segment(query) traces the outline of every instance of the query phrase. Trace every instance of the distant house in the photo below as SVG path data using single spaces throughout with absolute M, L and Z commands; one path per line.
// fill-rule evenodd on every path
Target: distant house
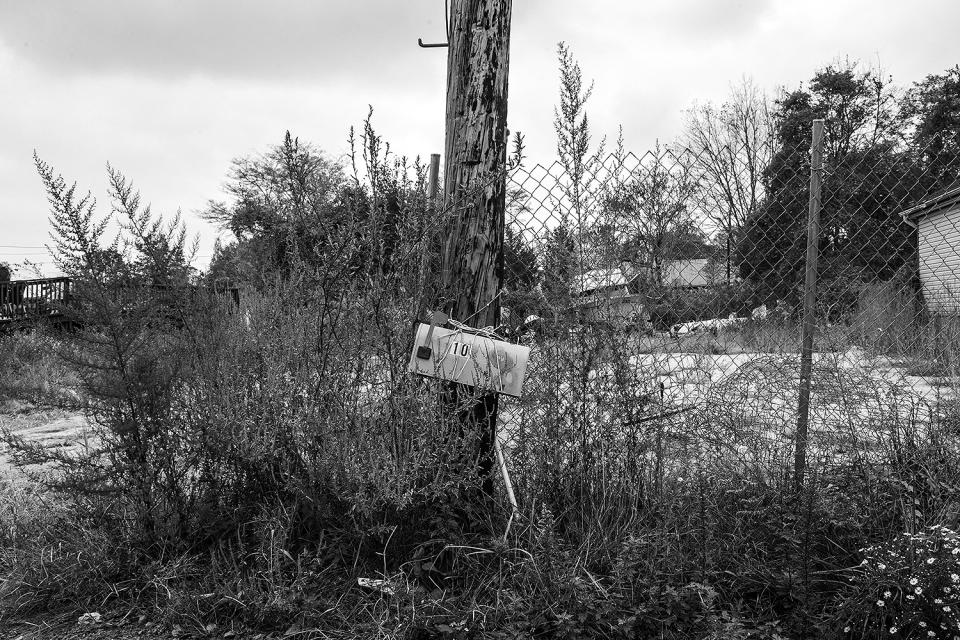
M 620 267 L 590 270 L 574 279 L 572 290 L 574 298 L 574 309 L 588 320 L 621 320 L 646 325 L 649 321 L 649 315 L 643 304 L 643 296 L 638 293 L 639 282 L 643 273 L 624 262 Z
M 960 183 L 944 190 L 902 213 L 903 219 L 917 230 L 919 271 L 923 295 L 929 310 L 936 315 L 960 315 Z
M 620 266 L 611 268 L 590 270 L 576 277 L 572 285 L 574 295 L 580 297 L 598 295 L 607 297 L 615 295 L 622 295 L 629 294 L 637 279 L 642 275 L 641 271 L 632 267 L 629 263 L 625 262 Z

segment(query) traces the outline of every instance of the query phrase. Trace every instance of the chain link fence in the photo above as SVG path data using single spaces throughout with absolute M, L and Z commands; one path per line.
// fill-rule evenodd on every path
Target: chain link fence
M 524 398 L 501 403 L 501 436 L 520 474 L 543 479 L 559 468 L 581 465 L 603 475 L 589 480 L 615 499 L 615 483 L 654 485 L 664 480 L 664 467 L 672 465 L 678 478 L 703 455 L 719 456 L 737 464 L 755 464 L 766 473 L 790 474 L 797 425 L 801 370 L 800 355 L 811 173 L 810 146 L 722 149 L 716 152 L 656 148 L 639 156 L 622 150 L 577 164 L 519 167 L 509 175 L 504 258 L 504 322 L 514 338 L 532 347 Z M 823 158 L 810 414 L 810 465 L 848 464 L 852 456 L 867 463 L 883 448 L 896 446 L 905 433 L 951 414 L 955 399 L 960 348 L 960 199 L 958 159 L 892 146 L 855 151 L 828 139 Z M 557 500 L 572 488 L 557 486 Z

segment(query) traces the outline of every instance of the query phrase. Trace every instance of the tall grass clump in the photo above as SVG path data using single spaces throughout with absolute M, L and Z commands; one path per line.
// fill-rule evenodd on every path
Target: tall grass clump
M 80 399 L 76 389 L 77 383 L 75 373 L 62 356 L 62 343 L 57 332 L 47 326 L 31 330 L 0 333 L 0 353 L 4 354 L 0 362 L 0 410 L 16 410 L 28 407 L 40 407 L 58 405 L 76 405 Z

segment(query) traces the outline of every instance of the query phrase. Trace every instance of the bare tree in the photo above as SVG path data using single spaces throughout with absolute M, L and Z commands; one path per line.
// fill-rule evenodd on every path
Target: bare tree
M 693 196 L 696 186 L 687 166 L 662 147 L 658 141 L 653 152 L 644 157 L 629 179 L 617 181 L 604 197 L 604 212 L 605 226 L 611 230 L 618 245 L 623 247 L 624 256 L 648 268 L 651 285 L 660 286 L 664 284 L 664 266 L 667 261 L 689 251 L 688 246 L 702 244 L 703 236 L 699 229 L 693 204 Z
M 696 187 L 698 202 L 726 245 L 726 276 L 728 283 L 731 278 L 731 245 L 736 234 L 751 213 L 755 211 L 763 195 L 762 175 L 773 154 L 770 99 L 749 79 L 743 79 L 741 83 L 732 87 L 730 97 L 719 106 L 709 103 L 692 107 L 687 113 L 686 131 L 680 142 L 691 151 L 691 174 Z

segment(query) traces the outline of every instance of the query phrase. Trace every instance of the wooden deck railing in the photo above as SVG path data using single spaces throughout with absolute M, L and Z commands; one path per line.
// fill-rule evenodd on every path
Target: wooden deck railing
M 44 318 L 61 319 L 63 307 L 70 303 L 71 291 L 71 279 L 66 277 L 35 279 L 0 282 L 0 327 L 11 326 L 22 326 Z M 235 305 L 239 306 L 240 296 L 238 288 L 224 283 L 216 283 L 210 287 L 193 285 L 170 292 L 174 295 L 185 298 L 184 303 L 188 303 L 203 291 L 209 291 L 221 296 L 227 296 Z M 153 284 L 151 288 L 155 291 L 164 291 L 172 288 Z
M 16 320 L 58 315 L 60 306 L 65 304 L 69 301 L 70 291 L 70 279 L 66 277 L 49 278 L 0 282 L 0 322 L 7 322 Z

